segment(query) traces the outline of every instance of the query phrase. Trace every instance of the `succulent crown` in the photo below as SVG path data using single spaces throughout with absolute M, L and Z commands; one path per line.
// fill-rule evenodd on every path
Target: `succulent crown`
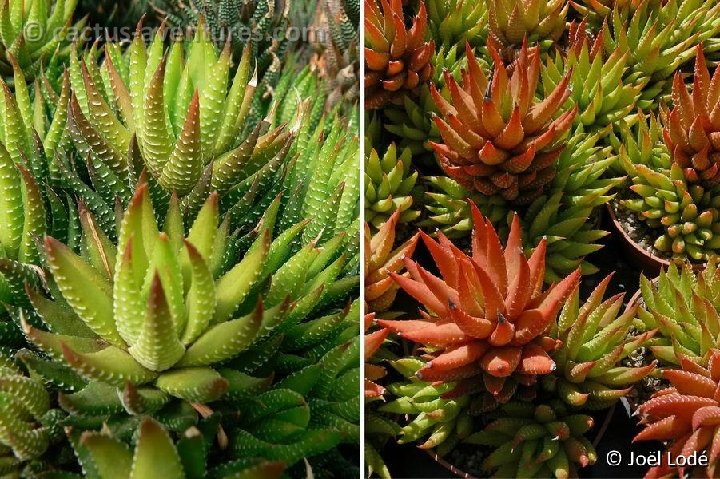
M 434 41 L 425 41 L 428 23 L 427 10 L 421 0 L 419 10 L 409 30 L 405 26 L 402 0 L 381 0 L 382 10 L 374 0 L 365 0 L 365 60 L 366 64 L 365 87 L 367 93 L 366 108 L 379 108 L 405 93 L 428 81 L 432 74 L 431 60 L 435 49 Z
M 526 37 L 530 42 L 537 42 L 545 46 L 557 41 L 564 31 L 566 17 L 569 5 L 566 0 L 492 0 L 488 3 L 489 21 L 491 34 L 503 44 L 509 46 L 520 46 Z
M 84 377 L 122 388 L 128 383 L 139 385 L 151 383 L 169 395 L 196 401 L 212 400 L 223 394 L 228 384 L 211 365 L 229 359 L 246 348 L 259 332 L 262 322 L 276 316 L 284 306 L 264 309 L 262 304 L 234 319 L 236 309 L 248 296 L 260 276 L 269 247 L 269 235 L 267 231 L 258 238 L 243 260 L 220 276 L 227 235 L 227 224 L 219 225 L 216 194 L 207 200 L 186 238 L 177 200 L 171 204 L 163 232 L 158 231 L 146 184 L 139 186 L 123 218 L 117 249 L 102 233 L 87 212 L 82 212 L 89 234 L 85 244 L 86 260 L 77 255 L 69 248 L 51 237 L 45 238 L 45 251 L 49 267 L 64 302 L 50 303 L 39 294 L 30 292 L 32 302 L 44 320 L 60 331 L 59 321 L 69 317 L 73 327 L 63 329 L 84 332 L 81 336 L 48 333 L 25 324 L 26 334 L 38 347 L 51 356 L 62 359 Z
M 717 476 L 720 456 L 720 435 L 718 429 L 720 422 L 720 350 L 710 349 L 707 361 L 697 362 L 685 357 L 679 357 L 681 369 L 667 369 L 662 371 L 662 376 L 670 382 L 671 386 L 654 394 L 651 399 L 639 406 L 638 411 L 645 428 L 636 435 L 633 441 L 663 441 L 668 443 L 666 452 L 662 456 L 661 464 L 653 466 L 648 472 L 646 477 L 662 477 L 677 474 L 681 477 L 689 473 L 694 477 L 704 477 L 711 478 Z M 678 460 L 680 456 L 689 457 L 695 453 L 702 454 L 708 461 L 693 467 Z
M 696 47 L 696 57 L 692 93 L 689 93 L 684 83 L 680 72 L 675 73 L 672 90 L 673 108 L 667 115 L 667 122 L 662 134 L 666 144 L 671 153 L 673 161 L 682 167 L 686 178 L 692 183 L 701 183 L 706 186 L 716 186 L 720 181 L 720 68 L 711 77 L 705 60 L 702 43 Z
M 9 0 L 0 5 L 0 21 L 3 26 L 1 44 L 3 57 L 0 61 L 0 71 L 3 75 L 12 76 L 14 64 L 20 66 L 29 80 L 39 76 L 44 65 L 52 70 L 57 66 L 61 54 L 67 55 L 69 47 L 67 43 L 73 15 L 77 4 L 77 0 L 58 0 L 54 1 L 42 0 Z M 48 65 L 48 58 L 52 64 Z
M 578 283 L 580 276 L 579 269 L 548 290 L 543 290 L 546 244 L 543 240 L 528 259 L 523 252 L 519 217 L 514 217 L 506 247 L 503 249 L 495 230 L 472 204 L 474 225 L 471 256 L 466 255 L 439 232 L 437 241 L 422 233 L 422 237 L 442 275 L 442 280 L 409 259 L 404 261 L 411 278 L 393 274 L 394 278 L 403 289 L 427 308 L 423 320 L 378 320 L 379 324 L 409 340 L 426 345 L 435 355 L 417 374 L 426 381 L 463 381 L 458 387 L 460 391 L 484 389 L 477 379 L 482 378 L 484 388 L 500 401 L 508 401 L 519 384 L 532 385 L 539 374 L 547 374 L 556 367 L 548 353 L 558 346 L 557 342 L 544 334 L 555 320 L 563 304 Z
M 470 46 L 466 45 L 468 69 L 462 72 L 462 81 L 459 83 L 447 73 L 444 77 L 452 98 L 448 102 L 433 85 L 431 91 L 439 113 L 434 120 L 443 139 L 443 143 L 431 143 L 440 164 L 446 173 L 466 187 L 475 189 L 488 196 L 501 195 L 504 199 L 527 204 L 541 194 L 544 188 L 555 176 L 555 164 L 563 148 L 560 140 L 570 127 L 577 110 L 577 106 L 553 118 L 570 95 L 568 87 L 571 73 L 567 74 L 549 95 L 540 102 L 534 101 L 540 70 L 540 55 L 537 47 L 530 48 L 524 43 L 516 61 L 511 65 L 505 65 L 493 43 L 489 42 L 489 49 L 495 63 L 493 75 L 489 81 Z
M 87 59 L 71 58 L 70 77 L 73 93 L 69 101 L 68 125 L 77 149 L 83 155 L 88 157 L 111 178 L 109 189 L 127 188 L 128 179 L 145 167 L 161 186 L 184 197 L 193 191 L 204 200 L 211 190 L 226 191 L 253 172 L 253 164 L 265 164 L 284 146 L 289 134 L 277 129 L 265 136 L 269 125 L 262 123 L 249 133 L 246 124 L 257 82 L 250 68 L 251 51 L 246 48 L 234 77 L 230 79 L 231 53 L 228 46 L 218 55 L 201 24 L 186 56 L 182 42 L 176 42 L 168 49 L 164 50 L 162 30 L 147 48 L 141 35 L 137 34 L 124 57 L 117 44 L 107 44 L 104 65 L 99 69 L 91 59 L 96 55 L 91 51 Z M 269 156 L 257 155 L 264 145 Z M 200 181 L 203 175 L 209 176 L 209 181 Z M 134 155 L 126 152 L 135 150 Z

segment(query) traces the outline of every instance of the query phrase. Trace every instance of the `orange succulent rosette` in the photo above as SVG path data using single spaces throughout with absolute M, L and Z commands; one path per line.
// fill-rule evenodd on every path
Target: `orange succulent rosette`
M 525 257 L 521 237 L 521 227 L 517 214 L 513 219 L 507 244 L 504 250 L 492 224 L 483 217 L 475 205 L 471 203 L 474 224 L 471 256 L 464 253 L 439 232 L 437 241 L 425 234 L 421 235 L 443 278 L 435 276 L 410 259 L 404 261 L 410 277 L 392 275 L 399 286 L 424 306 L 423 319 L 411 320 L 378 320 L 378 324 L 398 334 L 403 338 L 424 345 L 433 357 L 417 374 L 424 381 L 459 382 L 454 393 L 487 390 L 500 403 L 511 398 L 519 384 L 530 385 L 535 383 L 538 375 L 548 374 L 556 368 L 549 354 L 561 344 L 547 334 L 564 303 L 579 283 L 580 271 L 575 271 L 556 285 L 544 290 L 544 278 L 546 243 L 543 239 L 529 258 Z
M 435 41 L 425 41 L 428 23 L 427 11 L 422 1 L 409 29 L 405 25 L 402 0 L 380 0 L 381 9 L 375 0 L 364 0 L 365 18 L 364 22 L 365 42 L 365 67 L 364 84 L 366 93 L 365 106 L 369 109 L 376 109 L 400 99 L 402 95 L 429 81 L 432 74 L 432 66 L 430 62 L 435 51 Z
M 439 113 L 434 119 L 443 141 L 430 143 L 435 152 L 437 160 L 447 175 L 467 188 L 476 190 L 487 196 L 498 195 L 517 204 L 528 204 L 542 194 L 544 187 L 555 177 L 557 160 L 565 146 L 561 138 L 569 129 L 577 112 L 577 105 L 554 118 L 570 95 L 568 85 L 572 72 L 568 73 L 550 94 L 540 102 L 534 100 L 540 73 L 540 56 L 538 47 L 528 47 L 526 41 L 513 64 L 505 65 L 494 41 L 488 41 L 488 49 L 494 61 L 494 71 L 491 79 L 487 78 L 470 45 L 466 44 L 468 67 L 459 84 L 448 72 L 444 75 L 451 100 L 446 100 L 432 84 L 431 93 Z
M 661 455 L 662 463 L 651 468 L 646 474 L 645 478 L 674 477 L 676 472 L 678 477 L 698 477 L 717 478 L 720 473 L 718 469 L 720 457 L 720 350 L 714 349 L 710 351 L 707 368 L 702 366 L 684 356 L 679 356 L 681 369 L 669 369 L 662 371 L 663 377 L 671 382 L 671 387 L 657 392 L 653 397 L 638 408 L 642 424 L 647 425 L 632 441 L 654 440 L 667 442 L 669 448 Z M 686 466 L 680 458 L 687 458 L 694 454 L 703 455 L 708 461 L 706 465 Z

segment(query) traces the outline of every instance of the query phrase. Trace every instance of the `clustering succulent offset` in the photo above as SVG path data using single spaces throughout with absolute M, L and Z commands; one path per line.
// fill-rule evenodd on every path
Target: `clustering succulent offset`
M 718 436 L 716 416 L 720 408 L 716 393 L 720 376 L 720 350 L 712 348 L 707 351 L 707 356 L 700 360 L 689 358 L 678 353 L 680 368 L 662 370 L 662 377 L 670 382 L 671 386 L 658 392 L 646 402 L 639 406 L 638 411 L 643 429 L 634 437 L 633 441 L 664 441 L 667 445 L 661 456 L 661 462 L 649 469 L 646 477 L 681 476 L 691 474 L 695 477 L 704 477 L 711 478 L 717 476 L 718 460 Z M 695 453 L 705 459 L 699 464 L 686 465 L 680 456 L 688 458 Z
M 701 362 L 707 360 L 710 350 L 718 346 L 718 294 L 720 288 L 717 256 L 713 256 L 708 261 L 706 268 L 702 272 L 695 274 L 688 262 L 681 266 L 671 265 L 652 281 L 644 276 L 640 278 L 643 305 L 638 312 L 638 316 L 648 329 L 657 329 L 659 333 L 650 346 L 653 355 L 664 362 L 671 364 L 679 364 L 683 358 Z
M 420 213 L 413 205 L 413 196 L 418 173 L 411 170 L 412 160 L 412 151 L 406 147 L 398 156 L 398 150 L 396 144 L 391 144 L 382 156 L 375 149 L 371 149 L 365 163 L 365 191 L 364 195 L 365 211 L 365 220 L 376 228 L 385 223 L 393 212 L 400 211 L 399 222 L 404 223 L 410 222 L 418 218 Z
M 73 18 L 78 0 L 58 0 L 54 1 L 40 0 L 27 1 L 21 0 L 11 0 L 3 3 L 0 9 L 0 20 L 4 24 L 2 39 L 0 43 L 0 73 L 6 80 L 12 80 L 13 72 L 13 65 L 19 66 L 23 71 L 26 78 L 31 81 L 40 76 L 43 70 L 50 72 L 61 72 L 63 62 L 66 60 L 71 48 L 70 43 L 71 36 L 82 30 L 84 21 L 73 24 Z
M 584 467 L 595 463 L 598 458 L 594 447 L 584 434 L 594 426 L 594 419 L 587 414 L 575 413 L 565 404 L 558 400 L 552 402 L 537 404 L 525 402 L 512 402 L 501 406 L 499 417 L 487 425 L 484 429 L 469 436 L 465 443 L 494 447 L 493 451 L 487 456 L 482 465 L 482 469 L 495 477 L 538 478 L 554 477 L 558 478 L 577 477 L 579 467 Z
M 554 337 L 563 343 L 552 355 L 557 367 L 553 375 L 543 378 L 542 386 L 572 407 L 596 410 L 608 408 L 631 391 L 632 386 L 653 372 L 655 364 L 633 367 L 623 365 L 623 360 L 649 343 L 657 331 L 649 330 L 639 334 L 630 332 L 638 328 L 636 316 L 638 303 L 629 304 L 620 314 L 623 304 L 623 293 L 604 300 L 604 295 L 613 276 L 609 275 L 600 282 L 584 304 L 580 304 L 578 287 L 560 313 Z
M 366 92 L 365 106 L 369 109 L 379 108 L 391 102 L 402 101 L 403 96 L 408 92 L 417 89 L 420 85 L 429 81 L 432 74 L 432 67 L 430 63 L 435 47 L 434 41 L 425 41 L 428 20 L 426 7 L 423 1 L 419 1 L 419 10 L 409 30 L 405 25 L 402 0 L 382 0 L 381 6 L 375 1 L 366 0 L 364 4 L 365 8 L 365 62 L 364 85 Z
M 689 258 L 696 261 L 704 261 L 720 247 L 720 240 L 717 235 L 720 230 L 718 212 L 719 203 L 713 189 L 689 181 L 681 166 L 673 160 L 667 147 L 660 138 L 662 132 L 658 121 L 653 114 L 645 115 L 640 112 L 635 119 L 635 133 L 625 122 L 619 126 L 620 138 L 615 140 L 619 150 L 620 165 L 625 169 L 632 183 L 629 188 L 634 194 L 619 201 L 620 206 L 634 213 L 649 229 L 648 236 L 653 248 L 662 254 L 679 259 Z
M 619 48 L 606 52 L 603 40 L 605 35 L 601 30 L 594 38 L 588 33 L 586 19 L 579 23 L 572 23 L 569 30 L 569 43 L 565 56 L 558 50 L 554 56 L 550 55 L 542 70 L 542 89 L 547 96 L 562 82 L 566 74 L 571 73 L 569 85 L 571 92 L 569 101 L 578 105 L 579 114 L 575 118 L 575 124 L 581 123 L 589 130 L 612 124 L 628 115 L 634 108 L 642 88 L 639 84 L 624 84 L 622 79 L 630 57 L 630 53 Z
M 538 47 L 530 47 L 525 43 L 511 69 L 503 61 L 498 50 L 490 43 L 488 47 L 495 63 L 492 81 L 488 79 L 471 48 L 467 45 L 468 69 L 459 83 L 450 77 L 445 77 L 451 97 L 450 102 L 442 97 L 435 87 L 431 90 L 439 115 L 434 119 L 443 141 L 431 144 L 436 154 L 437 159 L 446 174 L 467 188 L 479 191 L 486 196 L 498 195 L 517 204 L 527 204 L 538 197 L 556 174 L 555 164 L 564 147 L 563 136 L 569 129 L 577 112 L 576 106 L 564 112 L 556 119 L 552 118 L 570 94 L 568 83 L 570 79 L 569 74 L 540 102 L 536 102 L 533 94 L 539 80 L 540 54 Z
M 466 255 L 440 233 L 438 242 L 421 232 L 422 238 L 441 273 L 442 279 L 432 274 L 410 259 L 404 260 L 410 278 L 394 274 L 393 279 L 408 293 L 425 306 L 422 320 L 378 320 L 379 324 L 406 339 L 423 345 L 434 357 L 417 373 L 420 380 L 458 383 L 453 392 L 457 394 L 486 391 L 493 400 L 501 403 L 510 400 L 519 386 L 530 386 L 536 383 L 538 376 L 550 373 L 556 366 L 550 355 L 561 344 L 545 334 L 580 279 L 580 271 L 576 270 L 555 286 L 543 288 L 546 244 L 543 240 L 528 259 L 523 252 L 519 217 L 514 218 L 507 243 L 504 250 L 493 227 L 473 205 L 474 226 L 471 256 Z
M 696 49 L 692 94 L 687 90 L 680 72 L 676 72 L 673 81 L 673 110 L 666 112 L 665 127 L 663 131 L 663 138 L 671 155 L 672 162 L 680 166 L 688 182 L 692 184 L 698 183 L 709 190 L 720 184 L 720 112 L 717 106 L 720 102 L 720 74 L 717 69 L 711 79 L 704 57 L 702 43 Z
M 570 4 L 565 0 L 488 0 L 488 16 L 491 35 L 505 46 L 512 46 L 519 47 L 525 39 L 531 42 L 539 44 L 542 48 L 547 48 L 557 41 L 564 32 L 566 17 Z
M 706 51 L 715 51 L 718 47 L 717 38 L 720 31 L 719 10 L 717 3 L 705 0 L 677 1 L 648 0 L 639 2 L 626 2 L 625 8 L 615 8 L 603 26 L 604 41 L 608 42 L 610 51 L 617 49 L 630 54 L 629 67 L 624 76 L 624 84 L 640 84 L 644 87 L 637 106 L 643 108 L 655 107 L 669 92 L 672 82 L 671 78 L 676 70 L 694 58 L 696 45 L 705 42 Z
M 427 0 L 426 4 L 428 15 L 428 24 L 432 38 L 438 39 L 438 44 L 450 48 L 458 44 L 463 44 L 467 42 L 475 46 L 484 45 L 489 32 L 488 19 L 488 5 L 484 2 L 473 2 L 466 0 L 452 0 L 448 1 L 438 0 Z
M 420 379 L 417 374 L 427 363 L 419 358 L 407 357 L 391 361 L 392 367 L 404 377 L 404 381 L 398 381 L 388 385 L 388 391 L 393 399 L 380 407 L 379 411 L 387 414 L 402 415 L 407 418 L 407 423 L 403 425 L 398 434 L 398 442 L 402 444 L 417 442 L 420 449 L 435 449 L 441 457 L 468 436 L 473 428 L 473 419 L 469 414 L 470 397 L 447 398 L 443 395 L 453 390 L 454 383 L 439 384 Z

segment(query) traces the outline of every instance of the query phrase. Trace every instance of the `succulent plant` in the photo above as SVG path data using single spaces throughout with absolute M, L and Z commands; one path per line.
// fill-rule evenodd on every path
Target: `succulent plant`
M 718 15 L 720 8 L 716 2 L 705 0 L 680 1 L 676 0 L 645 0 L 634 4 L 629 8 L 616 8 L 603 26 L 603 35 L 608 53 L 617 50 L 630 52 L 629 68 L 624 77 L 624 84 L 643 84 L 643 91 L 638 103 L 639 108 L 648 109 L 656 105 L 669 91 L 671 84 L 670 79 L 675 71 L 695 56 L 695 46 L 704 41 L 707 51 L 714 51 L 720 46 L 714 38 L 720 30 L 720 23 Z
M 396 233 L 396 227 L 401 213 L 397 211 L 390 216 L 387 222 L 381 225 L 377 232 L 373 236 L 368 224 L 365 225 L 364 240 L 365 259 L 364 272 L 366 311 L 373 313 L 386 311 L 392 306 L 400 286 L 393 281 L 392 275 L 402 272 L 404 258 L 412 256 L 418 239 L 418 234 L 412 237 L 399 246 L 395 247 Z
M 176 478 L 195 477 L 200 473 L 205 473 L 208 451 L 205 439 L 201 430 L 194 426 L 189 427 L 175 445 L 170 433 L 159 423 L 152 418 L 146 417 L 137 425 L 136 440 L 133 448 L 129 447 L 124 441 L 116 437 L 109 431 L 83 431 L 76 440 L 76 449 L 85 470 L 97 477 L 110 477 L 114 475 L 121 477 L 166 477 L 170 479 Z M 248 477 L 280 478 L 284 470 L 284 465 L 278 461 L 245 461 L 234 466 L 236 476 L 228 474 L 223 477 Z M 210 474 L 215 477 L 212 470 Z
M 431 176 L 420 178 L 425 190 L 425 197 L 423 203 L 427 211 L 427 218 L 421 222 L 420 226 L 436 228 L 441 230 L 448 238 L 453 239 L 462 238 L 468 236 L 472 230 L 471 208 L 468 199 L 470 199 L 493 224 L 498 225 L 501 233 L 503 221 L 507 218 L 509 210 L 507 202 L 500 196 L 494 196 L 488 197 L 476 192 L 469 191 L 447 176 Z
M 542 48 L 547 48 L 557 41 L 564 31 L 566 18 L 569 5 L 566 0 L 489 0 L 488 5 L 490 31 L 492 36 L 508 47 L 518 47 L 522 45 L 525 39 L 530 42 L 539 44 Z
M 36 293 L 31 296 L 38 312 L 54 332 L 48 333 L 24 324 L 28 338 L 51 357 L 64 360 L 70 367 L 88 379 L 120 388 L 149 385 L 141 390 L 140 398 L 162 406 L 172 396 L 196 402 L 206 402 L 218 398 L 227 390 L 228 382 L 212 365 L 231 358 L 246 348 L 258 333 L 263 321 L 268 325 L 282 316 L 283 306 L 260 303 L 252 310 L 233 319 L 235 310 L 248 296 L 261 275 L 270 246 L 267 231 L 259 238 L 246 258 L 225 274 L 220 275 L 227 236 L 226 226 L 218 225 L 217 196 L 209 197 L 185 240 L 177 200 L 171 205 L 164 232 L 160 232 L 154 217 L 146 184 L 141 184 L 137 190 L 123 218 L 117 249 L 95 226 L 92 237 L 86 238 L 86 258 L 79 257 L 69 248 L 51 237 L 45 237 L 45 252 L 48 264 L 64 301 L 50 304 Z M 83 331 L 82 335 L 62 335 L 63 325 L 58 324 L 62 312 L 74 330 Z
M 427 8 L 429 29 L 432 38 L 437 40 L 439 46 L 446 46 L 451 49 L 454 45 L 461 45 L 467 42 L 474 46 L 484 45 L 488 35 L 488 8 L 485 2 L 474 2 L 466 0 L 427 0 L 426 4 Z
M 552 355 L 557 367 L 553 375 L 544 377 L 541 385 L 572 407 L 597 410 L 609 407 L 629 392 L 633 385 L 655 370 L 654 362 L 645 366 L 631 367 L 623 365 L 622 361 L 646 344 L 656 334 L 653 330 L 634 335 L 631 331 L 638 329 L 635 318 L 638 307 L 637 303 L 629 304 L 620 315 L 623 303 L 623 293 L 604 300 L 604 296 L 612 277 L 608 275 L 598 285 L 584 304 L 580 304 L 578 287 L 561 311 L 554 337 L 563 343 Z
M 445 398 L 444 395 L 453 389 L 453 383 L 437 384 L 419 379 L 416 373 L 427 365 L 423 360 L 413 357 L 404 357 L 390 363 L 404 377 L 406 381 L 396 381 L 388 385 L 388 390 L 394 399 L 381 406 L 378 411 L 388 414 L 399 414 L 407 417 L 407 422 L 400 431 L 398 442 L 402 444 L 417 443 L 420 449 L 434 449 L 441 457 L 469 435 L 473 427 L 473 420 L 468 411 L 470 397 Z
M 503 249 L 494 228 L 472 204 L 473 222 L 472 256 L 466 255 L 439 232 L 437 242 L 422 232 L 421 237 L 441 272 L 442 280 L 409 259 L 404 260 L 410 278 L 394 274 L 392 279 L 426 308 L 420 320 L 378 320 L 378 324 L 408 340 L 423 345 L 434 356 L 417 374 L 421 380 L 433 382 L 459 382 L 453 392 L 458 395 L 473 391 L 488 391 L 497 402 L 507 402 L 520 384 L 525 386 L 535 384 L 539 375 L 549 374 L 556 367 L 549 354 L 559 346 L 559 342 L 545 334 L 580 279 L 579 269 L 545 291 L 543 284 L 545 264 L 546 242 L 542 240 L 529 259 L 523 252 L 519 217 L 514 217 L 505 249 Z
M 27 376 L 8 358 L 0 357 L 0 445 L 3 449 L 0 453 L 0 470 L 4 474 L 8 474 L 14 469 L 19 469 L 22 462 L 35 459 L 42 455 L 49 446 L 52 432 L 52 419 L 57 419 L 51 409 L 50 395 L 41 382 Z
M 521 212 L 525 231 L 525 246 L 533 249 L 544 237 L 547 242 L 546 283 L 553 283 L 580 266 L 584 274 L 593 274 L 597 269 L 584 258 L 603 246 L 598 242 L 609 233 L 596 227 L 596 211 L 613 198 L 612 190 L 623 182 L 624 177 L 612 177 L 609 172 L 616 159 L 610 147 L 600 147 L 600 142 L 608 133 L 608 128 L 587 134 L 581 124 L 573 132 L 557 161 L 557 174 L 548 188 L 548 192 L 540 196 Z M 473 224 L 471 212 L 465 198 L 472 199 L 483 214 L 491 220 L 503 237 L 506 232 L 509 205 L 501 196 L 487 197 L 464 188 L 457 182 L 447 177 L 431 177 L 422 179 L 427 186 L 425 206 L 430 215 L 421 225 L 439 228 L 449 237 L 461 238 L 470 234 Z
M 365 70 L 364 87 L 366 91 L 365 107 L 369 109 L 379 108 L 391 102 L 399 102 L 406 93 L 429 81 L 432 74 L 432 68 L 430 61 L 435 50 L 434 40 L 425 41 L 428 19 L 424 2 L 419 1 L 419 11 L 413 18 L 412 25 L 409 29 L 405 26 L 402 0 L 381 0 L 381 8 L 375 0 L 364 0 L 365 12 Z
M 528 204 L 541 195 L 546 185 L 550 183 L 556 174 L 555 164 L 564 146 L 563 137 L 570 127 L 577 111 L 577 105 L 553 119 L 570 94 L 568 87 L 570 76 L 566 75 L 553 91 L 540 102 L 534 101 L 533 94 L 539 78 L 540 63 L 539 48 L 529 48 L 525 42 L 513 66 L 505 65 L 494 45 L 487 45 L 495 63 L 493 82 L 489 82 L 471 48 L 467 45 L 468 69 L 460 83 L 448 76 L 446 80 L 451 96 L 451 102 L 443 98 L 435 87 L 430 87 L 439 115 L 435 117 L 435 123 L 442 137 L 443 142 L 431 143 L 439 163 L 447 175 L 469 189 L 478 191 L 487 196 L 498 195 L 517 204 Z
M 666 364 L 677 365 L 689 360 L 701 364 L 706 364 L 712 349 L 718 347 L 720 328 L 720 296 L 720 273 L 718 269 L 718 258 L 714 255 L 708 259 L 706 269 L 696 275 L 688 262 L 680 266 L 673 264 L 663 270 L 655 281 L 651 281 L 643 275 L 640 278 L 640 288 L 644 305 L 638 310 L 638 317 L 648 330 L 657 329 L 658 333 L 651 343 L 650 348 L 654 356 Z
M 720 375 L 720 350 L 712 348 L 707 351 L 707 356 L 701 360 L 691 359 L 678 353 L 680 369 L 664 369 L 661 376 L 670 382 L 670 387 L 659 391 L 638 407 L 640 422 L 644 427 L 632 441 L 664 441 L 667 445 L 661 456 L 661 464 L 655 465 L 648 470 L 646 477 L 681 477 L 689 474 L 693 477 L 716 477 L 718 465 L 718 436 L 716 416 L 720 410 L 716 392 Z M 679 456 L 687 458 L 696 453 L 705 459 L 697 465 L 684 464 L 682 460 L 678 460 Z
M 425 163 L 434 163 L 430 141 L 440 141 L 441 137 L 431 115 L 437 111 L 428 85 L 422 85 L 415 96 L 405 95 L 402 100 L 402 105 L 387 105 L 382 111 L 386 121 L 384 125 L 385 129 L 399 139 L 398 145 L 402 148 L 410 148 L 414 157 L 424 160 L 426 156 L 430 158 Z M 445 70 L 454 78 L 460 78 L 461 72 L 467 62 L 458 50 L 458 46 L 447 47 L 441 46 L 433 56 L 431 62 L 433 69 L 432 81 L 445 98 L 449 99 L 450 95 L 445 84 Z
M 469 436 L 464 442 L 471 444 L 490 446 L 494 448 L 484 461 L 482 469 L 496 477 L 514 477 L 519 478 L 550 477 L 560 478 L 577 477 L 577 468 L 596 463 L 597 454 L 592 444 L 583 434 L 593 427 L 594 422 L 591 416 L 574 412 L 566 405 L 560 401 L 537 404 L 515 401 L 501 406 L 501 415 L 482 430 Z
M 720 203 L 712 189 L 708 189 L 699 184 L 691 184 L 678 163 L 672 161 L 668 149 L 660 140 L 661 130 L 656 118 L 651 113 L 647 118 L 639 112 L 635 120 L 637 133 L 633 132 L 627 124 L 620 123 L 621 139 L 614 140 L 619 147 L 620 163 L 630 177 L 632 184 L 629 189 L 635 194 L 619 202 L 622 207 L 635 214 L 649 229 L 649 240 L 654 248 L 662 254 L 681 260 L 687 259 L 703 261 L 720 247 L 720 222 L 719 211 Z
M 696 54 L 692 93 L 688 92 L 680 72 L 676 72 L 673 81 L 673 109 L 668 112 L 663 137 L 670 153 L 672 161 L 680 166 L 688 182 L 692 184 L 699 183 L 706 188 L 712 188 L 720 185 L 720 109 L 716 108 L 720 101 L 720 74 L 717 69 L 712 79 L 705 61 L 702 44 L 696 46 Z
M 569 44 L 565 56 L 558 50 L 554 56 L 549 55 L 541 73 L 543 94 L 547 96 L 562 82 L 566 74 L 571 73 L 569 85 L 571 92 L 567 105 L 577 104 L 579 113 L 575 118 L 575 124 L 583 124 L 587 129 L 604 127 L 628 115 L 633 109 L 642 89 L 641 85 L 624 84 L 622 80 L 630 56 L 629 52 L 616 49 L 608 53 L 604 52 L 603 31 L 599 32 L 594 39 L 587 31 L 587 23 L 585 19 L 579 23 L 571 22 L 569 32 Z
M 399 223 L 408 223 L 418 218 L 420 214 L 418 210 L 412 208 L 417 172 L 411 172 L 412 154 L 409 149 L 405 149 L 398 155 L 397 147 L 393 142 L 387 149 L 381 159 L 378 152 L 372 147 L 365 163 L 365 193 L 364 197 L 365 207 L 365 220 L 375 228 L 379 228 L 381 224 L 385 223 L 393 212 L 400 211 Z
M 178 1 L 174 0 L 149 0 L 152 8 L 172 27 L 190 30 L 205 22 L 214 43 L 220 49 L 228 41 L 232 41 L 235 52 L 240 52 L 247 45 L 252 45 L 253 52 L 259 72 L 265 72 L 271 64 L 274 58 L 282 57 L 288 46 L 287 30 L 289 23 L 287 8 L 276 11 L 276 2 L 268 0 L 249 1 L 223 0 L 212 2 L 201 0 Z
M 201 204 L 210 187 L 223 193 L 238 182 L 243 163 L 252 162 L 253 153 L 259 142 L 270 149 L 271 155 L 254 160 L 265 163 L 282 148 L 289 134 L 275 130 L 260 140 L 262 125 L 245 137 L 241 135 L 246 128 L 245 122 L 256 83 L 250 72 L 251 52 L 246 52 L 229 89 L 227 85 L 231 59 L 229 50 L 225 49 L 219 57 L 201 24 L 185 61 L 181 42 L 164 53 L 162 32 L 158 33 L 150 47 L 146 49 L 142 36 L 136 36 L 125 57 L 121 57 L 118 44 L 107 44 L 104 67 L 100 69 L 92 62 L 72 57 L 69 70 L 73 93 L 69 103 L 68 126 L 80 155 L 88 158 L 98 192 L 113 193 L 127 202 L 132 191 L 131 186 L 144 167 L 163 188 L 176 191 L 183 198 L 194 192 Z M 111 105 L 117 105 L 120 115 L 116 116 Z
M 70 51 L 70 39 L 72 31 L 80 31 L 84 25 L 84 21 L 72 24 L 73 17 L 78 0 L 56 0 L 51 2 L 47 0 L 9 0 L 0 7 L 0 21 L 4 24 L 2 39 L 0 43 L 0 73 L 8 80 L 13 79 L 13 65 L 17 65 L 23 72 L 26 79 L 31 81 L 40 76 L 42 70 L 53 71 L 66 59 Z

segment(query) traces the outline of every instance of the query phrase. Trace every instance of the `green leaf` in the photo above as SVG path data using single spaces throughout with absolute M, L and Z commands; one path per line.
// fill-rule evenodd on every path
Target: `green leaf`
M 201 144 L 200 111 L 199 99 L 196 92 L 189 107 L 182 131 L 174 149 L 162 169 L 159 181 L 162 186 L 169 190 L 175 190 L 180 195 L 186 195 L 191 191 L 201 177 L 203 170 L 203 148 Z
M 93 268 L 86 263 L 66 246 L 51 237 L 45 237 L 45 248 L 47 259 L 55 280 L 65 299 L 90 329 L 110 343 L 121 348 L 125 347 L 125 343 L 118 333 L 113 316 L 112 290 L 110 284 Z
M 138 439 L 133 458 L 130 479 L 153 479 L 157 478 L 170 479 L 184 479 L 184 473 L 181 461 L 169 435 L 156 421 L 146 417 L 142 422 L 139 429 Z
M 136 343 L 130 347 L 129 352 L 140 364 L 152 371 L 164 371 L 175 365 L 185 352 L 183 345 L 179 342 L 177 333 L 164 288 L 159 275 L 155 273 L 148 300 L 148 306 L 144 324 Z
M 200 336 L 188 349 L 178 364 L 182 367 L 195 366 L 207 366 L 233 358 L 251 344 L 259 329 L 263 314 L 262 303 L 259 303 L 254 312 L 241 318 L 219 323 Z
M 131 475 L 133 458 L 128 446 L 124 443 L 116 439 L 110 437 L 102 433 L 91 431 L 86 431 L 81 436 L 80 441 L 83 446 L 88 449 L 90 456 L 99 475 L 104 479 L 126 479 Z
M 228 383 L 218 372 L 211 368 L 199 367 L 197 368 L 174 369 L 163 373 L 157 378 L 155 385 L 160 389 L 173 396 L 193 402 L 198 402 L 202 403 L 209 402 L 216 400 L 220 397 L 227 391 Z

